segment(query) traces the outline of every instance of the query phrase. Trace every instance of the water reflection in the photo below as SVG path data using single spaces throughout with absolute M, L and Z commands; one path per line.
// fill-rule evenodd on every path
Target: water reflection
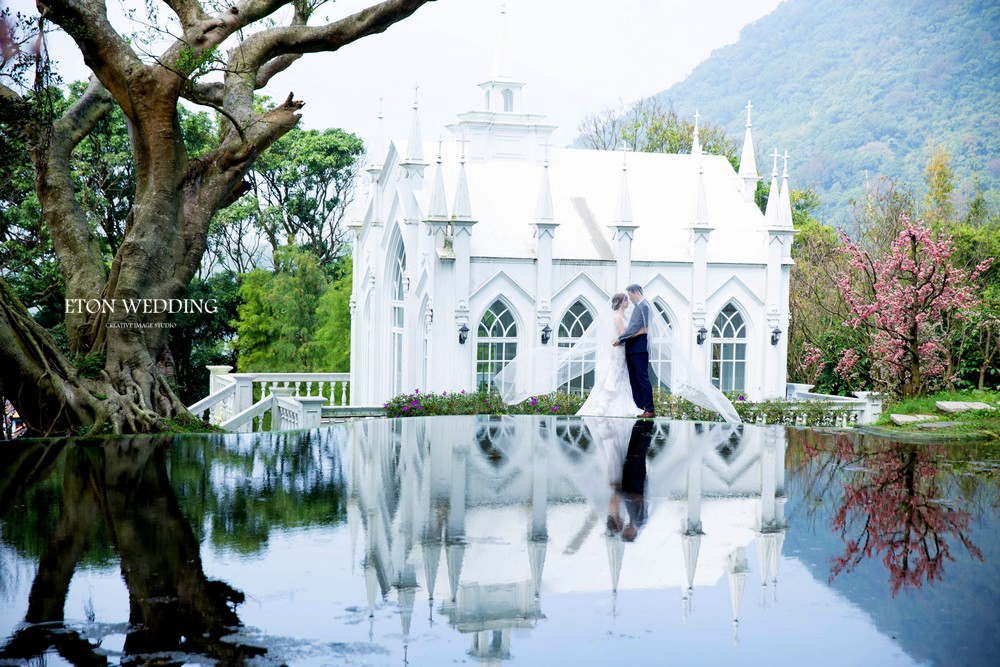
M 845 435 L 829 438 L 818 438 L 805 432 L 800 435 L 808 471 L 808 490 L 825 499 L 835 509 L 830 524 L 845 544 L 843 553 L 832 558 L 830 579 L 853 570 L 866 559 L 879 558 L 887 571 L 894 596 L 902 588 L 917 588 L 943 578 L 945 563 L 955 561 L 954 548 L 964 548 L 972 558 L 983 561 L 982 551 L 971 539 L 971 513 L 961 507 L 960 491 L 946 466 L 954 464 L 941 456 L 940 447 L 870 438 L 861 446 Z M 834 486 L 828 483 L 833 480 L 841 482 Z
M 683 608 L 689 612 L 696 581 L 713 582 L 726 572 L 731 583 L 732 621 L 737 624 L 747 569 L 746 548 L 757 545 L 765 588 L 775 586 L 784 530 L 784 429 L 638 420 L 447 417 L 429 420 L 373 421 L 358 428 L 352 440 L 349 506 L 362 525 L 369 610 L 394 589 L 399 602 L 404 641 L 408 640 L 416 581 L 417 550 L 432 605 L 442 551 L 449 589 L 439 610 L 460 633 L 471 635 L 469 655 L 493 660 L 510 656 L 511 630 L 533 626 L 542 615 L 542 582 L 554 590 L 585 590 L 609 585 L 616 592 L 621 582 L 627 543 L 639 539 L 652 545 L 638 557 L 660 560 L 655 570 L 635 569 L 628 585 L 663 585 L 680 587 Z M 564 549 L 552 549 L 552 507 L 561 507 L 559 533 L 578 524 Z M 598 516 L 607 514 L 607 532 L 592 536 Z M 652 498 L 662 521 L 647 521 Z M 711 530 L 704 530 L 705 514 L 710 514 Z
M 359 421 L 309 433 L 2 444 L 0 448 L 0 661 L 52 660 L 75 664 L 207 662 L 297 664 L 549 663 L 552 655 L 569 664 L 607 664 L 627 657 L 639 663 L 668 653 L 690 663 L 775 662 L 774 645 L 797 640 L 823 664 L 976 664 L 989 654 L 989 630 L 1000 620 L 992 601 L 1000 592 L 997 577 L 977 575 L 999 561 L 996 451 L 922 446 L 780 428 L 625 419 L 463 416 Z M 949 635 L 907 631 L 910 627 L 950 628 Z M 915 589 L 924 581 L 937 584 L 934 591 Z
M 61 466 L 61 505 L 38 559 L 37 571 L 30 589 L 24 625 L 7 640 L 0 652 L 0 659 L 27 659 L 42 655 L 52 649 L 71 664 L 105 662 L 86 637 L 64 625 L 64 608 L 70 582 L 86 551 L 103 531 L 120 559 L 121 573 L 129 592 L 129 626 L 124 643 L 125 655 L 150 655 L 164 653 L 196 653 L 227 663 L 237 663 L 264 652 L 259 648 L 222 641 L 240 622 L 232 606 L 243 601 L 243 594 L 221 581 L 208 579 L 202 569 L 199 544 L 182 514 L 167 475 L 166 454 L 170 439 L 123 439 L 98 445 L 82 445 L 63 440 L 44 445 L 9 445 L 3 450 L 5 475 L 0 516 L 6 516 L 17 498 L 34 482 L 45 477 L 58 462 Z

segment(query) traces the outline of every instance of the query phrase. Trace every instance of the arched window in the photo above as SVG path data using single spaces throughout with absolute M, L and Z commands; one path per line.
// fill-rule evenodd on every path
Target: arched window
M 724 392 L 741 392 L 745 390 L 746 363 L 746 326 L 743 318 L 735 305 L 729 303 L 722 310 L 716 319 L 712 331 L 712 382 Z
M 514 105 L 513 96 L 513 92 L 509 89 L 503 89 L 501 94 L 503 102 L 503 111 L 508 112 L 512 112 Z
M 406 260 L 405 249 L 400 245 L 394 269 L 393 280 L 391 314 L 392 388 L 392 395 L 398 395 L 403 393 L 403 360 L 405 313 L 405 284 Z
M 477 349 L 476 386 L 479 391 L 486 391 L 491 388 L 494 376 L 517 354 L 517 328 L 513 314 L 503 300 L 497 299 L 485 312 L 479 324 L 477 332 Z
M 484 109 L 488 111 L 489 111 L 490 107 L 490 92 L 489 90 L 485 90 L 485 98 L 484 102 L 485 104 Z
M 671 362 L 670 357 L 671 351 L 663 344 L 658 345 L 654 344 L 667 342 L 654 340 L 651 348 L 650 361 L 652 374 L 650 379 L 654 387 L 660 384 L 671 387 Z M 653 301 L 653 305 L 665 328 L 665 335 L 671 334 L 672 324 L 667 310 L 659 301 Z
M 561 321 L 558 330 L 558 347 L 571 347 L 593 323 L 593 315 L 582 301 L 578 300 L 567 310 Z M 578 361 L 581 366 L 579 372 L 571 372 L 569 381 L 560 387 L 560 390 L 569 393 L 581 394 L 592 389 L 594 382 L 594 370 L 582 373 L 582 364 L 589 359 L 582 358 Z M 576 364 L 577 360 L 572 361 Z

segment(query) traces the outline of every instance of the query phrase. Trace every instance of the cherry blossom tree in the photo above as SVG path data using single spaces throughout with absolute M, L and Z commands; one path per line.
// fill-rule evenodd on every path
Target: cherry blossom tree
M 946 351 L 943 321 L 946 314 L 963 312 L 977 304 L 974 283 L 991 262 L 987 259 L 970 270 L 954 267 L 951 262 L 954 246 L 949 236 L 903 216 L 900 231 L 886 251 L 873 251 L 843 236 L 843 251 L 847 256 L 849 268 L 841 272 L 837 285 L 851 312 L 845 324 L 864 332 L 867 343 L 866 349 L 845 353 L 837 370 L 842 374 L 850 374 L 864 354 L 870 359 L 874 383 L 896 396 L 911 397 L 923 392 L 945 372 Z

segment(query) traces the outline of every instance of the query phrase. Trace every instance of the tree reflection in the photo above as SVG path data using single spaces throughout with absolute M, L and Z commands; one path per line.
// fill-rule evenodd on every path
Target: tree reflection
M 983 560 L 982 552 L 971 540 L 971 514 L 958 506 L 956 480 L 942 464 L 943 446 L 899 443 L 873 438 L 856 439 L 846 435 L 827 437 L 808 431 L 790 431 L 790 441 L 801 443 L 810 495 L 826 496 L 834 510 L 830 525 L 846 543 L 844 553 L 831 559 L 830 581 L 843 572 L 850 572 L 866 559 L 879 557 L 889 574 L 893 596 L 902 588 L 921 587 L 924 581 L 932 583 L 943 578 L 945 563 L 956 560 L 952 549 L 960 543 L 973 558 Z
M 62 626 L 66 599 L 73 573 L 103 526 L 119 557 L 122 575 L 129 593 L 129 627 L 123 652 L 130 656 L 184 652 L 201 654 L 228 665 L 265 653 L 263 649 L 224 640 L 240 622 L 233 605 L 243 602 L 243 595 L 223 582 L 210 580 L 204 575 L 198 541 L 182 513 L 166 472 L 170 438 L 125 438 L 98 444 L 82 444 L 65 441 L 49 446 L 64 449 L 61 508 L 38 561 L 38 570 L 31 588 L 25 621 L 28 625 L 16 633 L 0 651 L 0 659 L 25 660 L 42 655 L 52 647 L 72 664 L 107 664 L 92 644 Z M 11 498 L 21 493 L 16 476 L 1 492 L 0 497 Z M 36 455 L 25 449 L 25 464 Z

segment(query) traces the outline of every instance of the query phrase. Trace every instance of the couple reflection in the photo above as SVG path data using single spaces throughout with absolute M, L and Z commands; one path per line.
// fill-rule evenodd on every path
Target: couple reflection
M 588 419 L 588 428 L 605 457 L 608 484 L 611 491 L 607 514 L 607 528 L 609 536 L 619 536 L 624 542 L 633 542 L 645 524 L 648 513 L 646 497 L 647 455 L 655 429 L 655 423 L 649 419 Z

